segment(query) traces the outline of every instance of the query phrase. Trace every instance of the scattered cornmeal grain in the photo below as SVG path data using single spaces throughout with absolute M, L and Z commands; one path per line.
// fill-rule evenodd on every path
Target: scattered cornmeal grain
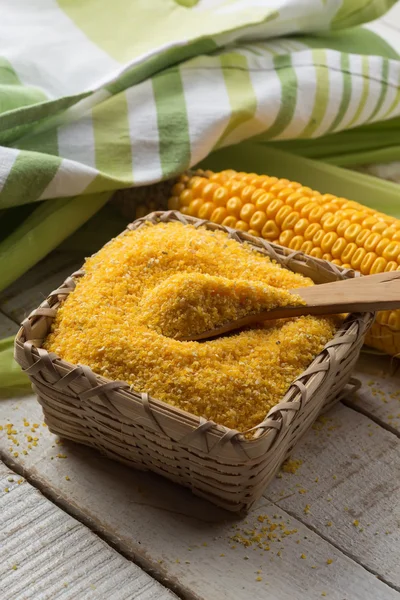
M 275 521 L 267 515 L 263 514 L 257 517 L 255 521 L 244 527 L 240 524 L 234 526 L 235 534 L 229 538 L 231 542 L 239 543 L 245 547 L 253 547 L 253 549 L 258 549 L 266 551 L 270 550 L 272 544 L 276 542 L 280 544 L 285 537 L 298 533 L 298 529 L 289 529 L 288 523 L 283 520 Z M 279 519 L 278 515 L 274 515 L 273 519 Z
M 308 504 L 307 503 L 304 509 L 304 513 L 307 514 L 310 512 L 310 505 Z
M 304 554 L 305 553 L 301 554 L 300 558 L 302 559 L 306 559 L 306 555 Z
M 152 295 L 154 315 L 162 311 L 162 303 L 168 301 L 168 295 L 159 297 L 154 294 L 154 289 L 179 274 L 222 277 L 232 281 L 244 281 L 251 285 L 265 285 L 287 290 L 312 284 L 311 280 L 282 268 L 250 247 L 229 239 L 225 233 L 174 223 L 160 223 L 129 232 L 113 240 L 87 261 L 84 268 L 86 273 L 77 283 L 76 287 L 58 311 L 52 330 L 45 343 L 45 348 L 72 363 L 89 365 L 95 372 L 109 379 L 127 381 L 137 392 L 146 392 L 158 399 L 231 428 L 244 430 L 260 423 L 271 408 L 281 400 L 291 383 L 310 363 L 334 334 L 338 320 L 332 318 L 302 317 L 291 320 L 269 322 L 234 335 L 205 342 L 181 342 L 162 335 L 139 320 L 143 307 Z
M 358 527 L 359 523 L 359 522 L 357 519 L 353 521 L 353 525 L 356 527 Z
M 329 565 L 332 564 L 333 560 L 331 559 L 327 559 L 326 563 Z
M 299 459 L 287 459 L 283 464 L 281 468 L 282 472 L 288 473 L 295 474 L 300 467 L 303 463 L 303 461 Z

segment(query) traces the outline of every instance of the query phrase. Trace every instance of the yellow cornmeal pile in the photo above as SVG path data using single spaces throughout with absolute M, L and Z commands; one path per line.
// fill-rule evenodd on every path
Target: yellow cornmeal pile
M 223 277 L 197 273 L 181 273 L 167 278 L 154 288 L 151 293 L 146 296 L 140 306 L 141 312 L 138 322 L 145 325 L 166 336 L 181 339 L 185 339 L 204 332 L 228 322 L 262 310 L 272 309 L 281 306 L 305 304 L 301 297 L 291 294 L 287 291 L 257 282 L 250 283 L 244 280 L 233 280 Z
M 336 321 L 326 318 L 304 317 L 293 320 L 270 322 L 262 327 L 246 330 L 232 336 L 205 342 L 183 342 L 169 338 L 139 322 L 142 306 L 153 293 L 153 313 L 160 309 L 161 300 L 154 296 L 154 288 L 177 274 L 198 274 L 224 277 L 233 281 L 243 280 L 255 286 L 259 283 L 287 290 L 313 284 L 310 280 L 280 267 L 250 247 L 229 239 L 226 234 L 174 223 L 145 226 L 114 239 L 85 263 L 85 274 L 57 313 L 52 332 L 46 340 L 45 348 L 72 363 L 87 364 L 97 373 L 109 379 L 127 381 L 136 391 L 145 392 L 170 404 L 234 429 L 244 430 L 261 422 L 270 408 L 280 401 L 290 384 L 307 366 L 334 334 Z

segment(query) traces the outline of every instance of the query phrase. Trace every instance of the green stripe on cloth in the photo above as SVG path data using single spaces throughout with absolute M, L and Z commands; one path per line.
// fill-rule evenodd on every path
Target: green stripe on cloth
M 310 121 L 298 137 L 303 138 L 307 138 L 311 137 L 322 121 L 327 109 L 330 89 L 329 88 L 329 72 L 327 67 L 326 69 L 326 52 L 323 50 L 312 50 L 313 61 L 316 66 L 316 71 L 317 85 L 316 92 L 312 114 Z
M 275 121 L 265 134 L 266 138 L 271 139 L 278 137 L 284 131 L 291 121 L 295 111 L 297 96 L 297 90 L 298 84 L 296 74 L 291 62 L 291 55 L 280 55 L 273 58 L 274 65 L 281 84 L 281 105 L 277 117 Z
M 250 76 L 247 58 L 241 54 L 235 53 L 230 53 L 225 55 L 220 56 L 220 60 L 226 88 L 228 94 L 231 110 L 230 118 L 225 130 L 216 145 L 218 149 L 231 132 L 244 123 L 254 117 L 257 107 L 257 99 L 253 87 Z
M 16 85 L 4 84 L 0 83 L 0 114 L 26 106 L 32 105 L 41 102 L 46 98 L 42 91 L 35 88 Z
M 191 151 L 189 133 L 189 127 L 183 88 L 180 72 L 177 67 L 158 74 L 152 79 L 153 90 L 156 103 L 160 145 L 159 146 L 160 158 L 163 176 L 168 177 L 186 169 L 190 163 Z
M 363 55 L 375 55 L 395 59 L 400 57 L 393 48 L 382 38 L 368 29 L 361 27 L 355 27 L 344 31 L 332 32 L 317 36 L 295 36 L 292 38 L 313 48 L 328 48 L 342 52 L 355 53 Z
M 36 152 L 22 151 L 17 157 L 2 189 L 0 193 L 0 208 L 4 208 L 37 201 L 50 182 L 53 178 L 61 162 L 59 157 L 48 155 L 44 155 Z
M 388 89 L 388 79 L 389 63 L 387 59 L 383 59 L 382 64 L 382 78 L 381 89 L 377 104 L 373 112 L 369 118 L 369 122 L 373 120 L 380 110 L 385 100 Z
M 52 119 L 60 116 L 68 108 L 74 105 L 80 100 L 92 94 L 91 91 L 76 95 L 65 97 L 52 101 L 46 101 L 35 105 L 19 108 L 0 114 L 0 144 L 17 146 L 17 141 L 22 138 L 34 133 L 38 129 L 46 125 L 51 129 Z
M 95 146 L 95 158 L 96 168 L 100 171 L 110 176 L 115 180 L 123 184 L 133 184 L 132 161 L 131 144 L 129 132 L 128 109 L 125 92 L 107 99 L 92 109 L 92 118 Z
M 335 131 L 339 127 L 341 122 L 344 117 L 349 106 L 351 96 L 352 84 L 352 75 L 350 69 L 349 55 L 342 53 L 341 56 L 341 66 L 343 81 L 343 89 L 342 96 L 338 111 L 336 116 L 332 124 L 329 128 L 327 132 L 328 133 Z

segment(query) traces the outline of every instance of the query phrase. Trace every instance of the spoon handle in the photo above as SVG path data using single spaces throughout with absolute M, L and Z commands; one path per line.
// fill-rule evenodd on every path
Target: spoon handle
M 290 290 L 291 293 L 301 296 L 307 304 L 302 306 L 286 306 L 251 314 L 239 319 L 227 323 L 222 326 L 185 339 L 185 341 L 196 341 L 216 337 L 237 329 L 272 319 L 290 318 L 305 315 L 325 315 L 356 312 L 374 312 L 380 310 L 392 310 L 400 308 L 400 271 L 389 272 L 353 278 L 335 282 Z

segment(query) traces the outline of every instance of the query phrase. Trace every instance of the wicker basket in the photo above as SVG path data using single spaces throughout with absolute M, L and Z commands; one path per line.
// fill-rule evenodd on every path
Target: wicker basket
M 320 412 L 338 400 L 348 384 L 366 332 L 373 320 L 373 313 L 350 315 L 341 328 L 304 373 L 294 381 L 282 401 L 272 409 L 249 437 L 151 398 L 147 394 L 134 392 L 125 382 L 107 380 L 95 374 L 88 367 L 70 364 L 41 348 L 60 304 L 75 287 L 75 280 L 84 275 L 82 270 L 71 276 L 40 305 L 23 323 L 16 337 L 15 358 L 30 378 L 43 410 L 50 431 L 65 438 L 97 448 L 109 457 L 136 468 L 153 471 L 190 488 L 197 494 L 231 511 L 247 510 L 261 495 L 265 488 L 300 437 L 306 432 Z M 311 277 L 317 284 L 355 276 L 354 271 L 346 271 L 330 264 L 264 241 L 244 233 L 170 211 L 154 213 L 129 225 L 130 231 L 141 227 L 145 220 L 153 222 L 177 221 L 223 230 L 240 243 L 248 241 L 261 253 L 271 257 L 285 267 Z

